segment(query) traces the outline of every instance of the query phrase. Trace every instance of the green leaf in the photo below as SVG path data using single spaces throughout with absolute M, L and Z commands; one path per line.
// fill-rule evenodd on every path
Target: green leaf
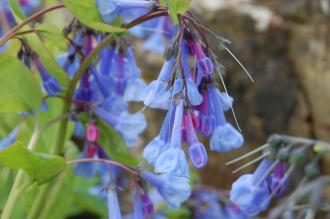
M 39 57 L 41 62 L 49 73 L 52 75 L 59 81 L 60 85 L 64 88 L 68 85 L 69 81 L 69 78 L 65 71 L 62 68 L 56 61 L 53 55 L 45 46 L 43 42 L 42 42 L 37 34 L 32 33 L 25 35 L 25 37 L 29 44 Z M 9 4 L 12 12 L 17 23 L 19 23 L 23 21 L 26 17 L 25 17 L 24 13 L 17 2 L 17 0 L 9 0 Z M 28 27 L 23 27 L 22 31 L 31 29 Z
M 42 37 L 46 40 L 51 42 L 63 51 L 67 49 L 66 39 L 65 38 L 62 31 L 55 25 L 51 24 L 37 24 L 35 28 Z
M 33 152 L 29 150 L 20 143 L 15 143 L 0 152 L 0 164 L 6 167 L 13 169 L 21 169 L 27 172 L 31 176 L 33 180 L 40 184 L 46 183 L 62 172 L 66 167 L 66 162 L 62 157 L 46 154 Z
M 73 15 L 83 23 L 88 26 L 96 30 L 103 32 L 119 33 L 123 33 L 127 31 L 126 29 L 119 27 L 118 27 L 104 23 L 99 13 L 95 3 L 95 0 L 64 0 L 64 3 L 67 8 L 71 11 Z
M 135 167 L 138 165 L 138 161 L 132 156 L 125 143 L 119 133 L 111 127 L 109 126 L 105 123 L 99 119 L 98 124 L 101 131 L 100 141 L 99 142 L 100 144 L 106 152 L 111 159 L 127 165 L 131 167 Z
M 168 7 L 169 11 L 169 15 L 170 15 L 175 25 L 179 23 L 178 14 L 180 14 L 185 12 L 188 10 L 190 6 L 191 0 L 161 0 L 160 3 L 165 6 Z
M 13 57 L 7 55 L 1 54 L 0 57 L 0 112 L 19 112 L 32 110 L 33 111 L 38 111 L 41 105 L 42 95 L 38 85 L 34 79 L 31 72 L 27 68 L 24 64 L 17 59 Z

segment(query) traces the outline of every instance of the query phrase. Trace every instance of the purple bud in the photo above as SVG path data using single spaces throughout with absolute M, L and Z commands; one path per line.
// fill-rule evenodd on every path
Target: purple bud
M 288 186 L 288 180 L 287 178 L 283 184 L 282 182 L 282 184 L 276 192 L 275 189 L 277 187 L 281 181 L 285 176 L 286 168 L 286 164 L 283 162 L 279 162 L 275 167 L 274 171 L 268 176 L 267 181 L 271 191 L 276 195 L 274 196 L 280 197 L 284 194 Z
M 197 142 L 189 146 L 188 151 L 189 156 L 192 163 L 196 168 L 200 168 L 204 167 L 207 163 L 208 158 L 206 150 L 203 144 Z
M 197 66 L 198 70 L 202 72 L 204 76 L 208 76 L 211 75 L 214 69 L 214 66 L 211 60 L 205 54 L 200 43 L 199 42 L 195 42 L 193 45 L 195 54 L 196 56 L 197 62 Z

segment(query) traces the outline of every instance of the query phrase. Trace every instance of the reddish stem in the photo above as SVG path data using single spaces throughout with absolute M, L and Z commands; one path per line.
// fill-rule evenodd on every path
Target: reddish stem
M 2 37 L 0 39 L 0 46 L 1 46 L 5 43 L 11 38 L 14 36 L 15 36 L 16 31 L 17 31 L 27 24 L 45 14 L 49 12 L 58 9 L 63 8 L 65 7 L 63 3 L 62 3 L 58 5 L 57 5 L 47 8 L 44 9 L 40 11 L 29 17 L 25 20 L 19 24 L 18 24 L 8 32 Z

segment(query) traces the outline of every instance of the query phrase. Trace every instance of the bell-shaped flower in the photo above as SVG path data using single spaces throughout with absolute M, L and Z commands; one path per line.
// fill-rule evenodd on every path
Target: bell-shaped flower
M 212 134 L 210 141 L 210 147 L 212 151 L 225 152 L 227 152 L 233 149 L 241 147 L 244 142 L 244 140 L 242 134 L 234 128 L 231 124 L 227 123 L 226 124 L 218 126 L 215 129 Z
M 191 71 L 189 65 L 189 56 L 187 47 L 186 43 L 183 43 L 182 48 L 182 57 L 183 71 L 185 83 L 186 86 L 189 103 L 190 104 L 196 106 L 194 105 L 199 105 L 202 103 L 203 99 L 202 95 L 199 93 L 198 88 L 193 79 L 192 80 Z
M 207 137 L 210 136 L 213 131 L 215 124 L 215 115 L 211 112 L 210 105 L 210 101 L 209 96 L 207 93 L 207 91 L 202 91 L 203 100 L 201 104 L 195 108 L 197 109 L 199 113 L 198 116 L 199 122 L 198 131 L 203 135 Z
M 269 169 L 271 165 L 271 161 L 264 159 L 253 174 L 246 174 L 242 176 L 237 180 L 233 183 L 232 188 L 230 194 L 230 200 L 235 204 L 246 214 L 250 216 L 254 216 L 267 209 L 269 205 L 270 201 L 270 193 L 267 182 L 264 180 L 260 182 L 260 180 L 265 172 Z
M 158 79 L 151 82 L 146 88 L 143 92 L 142 96 L 144 100 L 144 104 L 149 107 L 158 109 L 162 109 L 166 110 L 169 109 L 171 96 L 172 96 L 171 91 L 168 86 L 168 82 L 170 79 L 174 66 L 174 58 L 170 58 L 169 60 L 165 62 L 159 75 Z
M 150 165 L 154 167 L 157 159 L 160 155 L 161 154 L 168 149 L 169 145 L 170 135 L 170 130 L 171 126 L 170 126 L 173 121 L 174 113 L 172 112 L 175 112 L 174 105 L 171 109 L 167 114 L 162 127 L 158 136 L 156 137 L 150 142 L 146 146 L 143 151 L 143 155 L 144 159 L 146 159 Z
M 173 125 L 170 144 L 168 149 L 162 153 L 160 155 L 156 161 L 155 166 L 155 172 L 158 173 L 170 174 L 178 176 L 184 176 L 189 177 L 189 167 L 186 158 L 185 154 L 182 148 L 182 128 L 183 118 L 184 104 L 183 100 L 179 100 L 176 107 Z
M 226 152 L 231 150 L 237 148 L 241 147 L 244 142 L 244 139 L 241 133 L 234 128 L 231 124 L 227 122 L 225 116 L 224 112 L 224 108 L 227 109 L 231 107 L 231 103 L 230 98 L 226 96 L 217 91 L 214 86 L 209 86 L 208 91 L 210 96 L 209 98 L 211 101 L 211 110 L 214 114 L 216 118 L 215 123 L 215 127 L 213 131 L 211 136 L 210 143 L 211 150 L 221 152 Z
M 270 189 L 274 194 L 276 197 L 280 197 L 283 196 L 283 195 L 287 189 L 288 185 L 288 179 L 286 178 L 284 182 L 279 186 L 280 182 L 284 179 L 286 171 L 286 164 L 283 162 L 279 162 L 275 167 L 272 173 L 267 177 L 267 181 Z
M 38 57 L 35 55 L 34 54 L 33 59 L 34 63 L 39 72 L 42 79 L 44 88 L 50 97 L 51 96 L 55 96 L 62 91 L 62 89 L 56 78 L 55 78 L 48 73 L 48 72 L 40 61 Z
M 61 66 L 67 73 L 70 77 L 73 77 L 75 73 L 76 73 L 80 66 L 80 60 L 77 54 L 76 49 L 77 46 L 82 46 L 83 40 L 84 39 L 82 35 L 83 34 L 79 34 L 75 37 L 74 42 L 75 45 L 70 47 L 67 52 L 57 58 L 57 61 Z
M 192 117 L 189 112 L 189 114 L 185 117 L 185 132 L 187 137 L 187 141 L 189 145 L 188 152 L 188 153 L 190 160 L 194 166 L 194 167 L 198 168 L 202 168 L 206 165 L 208 160 L 208 156 L 205 148 L 203 144 L 199 142 L 195 132 L 192 120 Z
M 196 56 L 197 67 L 199 71 L 201 71 L 204 76 L 208 76 L 212 74 L 214 69 L 214 66 L 212 62 L 209 57 L 206 56 L 202 47 L 200 43 L 198 42 L 194 42 L 193 45 L 193 49 Z
M 185 177 L 176 176 L 168 174 L 162 175 L 157 175 L 144 170 L 141 173 L 142 178 L 157 188 L 157 189 L 161 195 L 165 200 L 169 206 L 170 207 L 175 209 L 179 209 L 182 202 L 186 201 L 190 196 L 191 194 L 191 189 L 189 183 L 189 178 Z

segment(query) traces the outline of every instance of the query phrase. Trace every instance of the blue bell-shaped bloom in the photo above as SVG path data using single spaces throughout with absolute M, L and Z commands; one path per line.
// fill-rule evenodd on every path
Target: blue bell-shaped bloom
M 173 121 L 174 113 L 172 112 L 175 112 L 174 105 L 169 112 L 167 114 L 160 132 L 158 136 L 156 137 L 145 147 L 143 151 L 143 155 L 144 159 L 146 159 L 150 165 L 154 167 L 157 159 L 160 155 L 161 154 L 168 149 L 169 145 L 169 141 L 171 124 Z
M 209 90 L 210 99 L 212 103 L 211 104 L 211 111 L 215 114 L 216 120 L 214 129 L 211 136 L 210 143 L 211 150 L 221 152 L 226 152 L 231 150 L 237 148 L 241 147 L 244 142 L 244 139 L 241 133 L 235 129 L 232 125 L 227 122 L 224 113 L 224 106 L 226 110 L 231 107 L 231 101 L 229 97 L 220 93 L 216 90 L 214 86 L 210 86 L 208 90 Z
M 242 134 L 234 128 L 231 124 L 227 123 L 226 124 L 218 126 L 213 132 L 210 141 L 210 147 L 212 151 L 225 152 L 227 152 L 233 149 L 241 147 L 244 142 L 244 140 Z
M 38 57 L 35 55 L 33 58 L 35 65 L 39 72 L 43 82 L 43 85 L 45 89 L 49 96 L 55 96 L 62 91 L 62 89 L 57 80 L 57 79 L 50 75 L 43 65 L 40 61 Z
M 189 177 L 189 168 L 184 151 L 182 149 L 182 129 L 183 117 L 184 105 L 183 100 L 179 100 L 176 107 L 173 125 L 170 144 L 168 149 L 161 154 L 156 161 L 155 166 L 155 173 L 163 173 L 170 174 L 178 176 L 184 176 Z
M 143 92 L 142 96 L 144 100 L 144 104 L 149 107 L 154 108 L 167 110 L 169 108 L 171 96 L 172 96 L 171 91 L 168 87 L 168 82 L 171 76 L 174 66 L 174 58 L 172 58 L 167 61 L 164 64 L 157 80 L 151 82 L 146 88 Z
M 246 174 L 242 176 L 237 180 L 233 183 L 232 188 L 230 194 L 230 199 L 234 204 L 238 205 L 241 210 L 246 214 L 250 216 L 254 216 L 268 208 L 270 201 L 270 192 L 266 181 L 264 180 L 260 182 L 259 181 L 265 172 L 269 169 L 271 165 L 271 161 L 264 159 L 261 163 L 257 169 L 253 174 Z
M 189 65 L 189 56 L 187 47 L 186 43 L 183 43 L 182 48 L 182 58 L 183 68 L 185 79 L 185 86 L 186 84 L 188 98 L 191 105 L 199 105 L 202 103 L 203 99 L 202 95 L 199 93 L 198 88 L 193 79 L 192 80 L 191 71 Z
M 169 206 L 170 207 L 174 209 L 179 209 L 182 202 L 186 201 L 190 196 L 191 194 L 191 189 L 189 183 L 189 178 L 170 175 L 168 174 L 162 175 L 158 175 L 151 173 L 147 171 L 142 171 L 141 174 L 144 180 L 156 187 L 159 192 L 161 195 L 165 200 Z

